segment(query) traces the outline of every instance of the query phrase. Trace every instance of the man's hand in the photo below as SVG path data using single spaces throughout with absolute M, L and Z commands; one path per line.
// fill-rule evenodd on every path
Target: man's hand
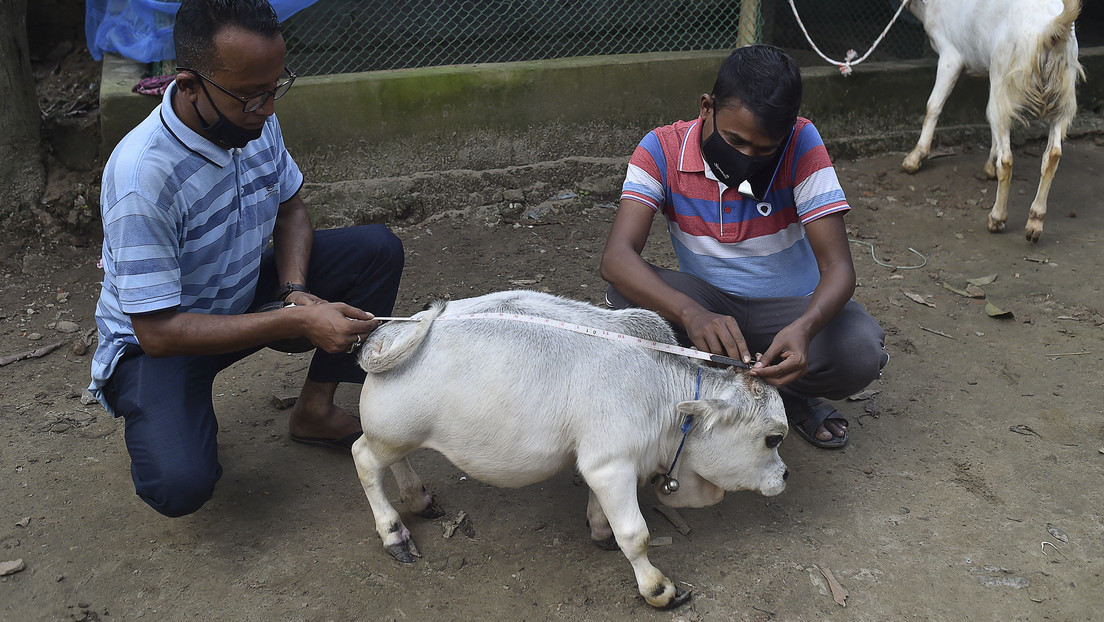
M 302 314 L 301 323 L 304 330 L 304 336 L 316 346 L 330 353 L 348 352 L 351 347 L 363 341 L 365 337 L 380 325 L 380 321 L 374 319 L 373 315 L 344 303 L 329 303 L 311 296 L 320 302 L 303 304 L 296 301 L 297 307 L 288 309 Z
M 751 363 L 751 357 L 744 338 L 736 320 L 730 316 L 713 313 L 701 307 L 698 307 L 686 317 L 682 324 L 693 344 L 699 349 L 710 353 L 723 355 L 740 360 L 747 364 Z
M 808 349 L 811 338 L 805 330 L 794 324 L 790 324 L 777 334 L 766 352 L 756 355 L 756 361 L 749 372 L 774 386 L 782 386 L 800 378 L 808 372 Z

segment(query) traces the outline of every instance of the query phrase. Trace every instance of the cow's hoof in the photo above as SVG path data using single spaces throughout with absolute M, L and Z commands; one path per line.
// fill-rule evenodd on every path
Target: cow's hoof
M 385 549 L 391 557 L 400 562 L 405 563 L 413 563 L 416 557 L 421 557 L 420 553 L 412 541 L 407 541 L 396 544 L 385 546 Z
M 615 551 L 620 549 L 615 536 L 611 531 L 609 536 L 605 538 L 601 538 L 599 534 L 596 534 L 589 519 L 586 519 L 586 526 L 591 532 L 591 538 L 595 545 L 605 550 Z M 605 530 L 609 530 L 608 523 Z
M 431 502 L 426 508 L 414 513 L 418 516 L 428 519 L 436 519 L 445 516 L 446 512 L 442 507 L 435 502 Z
M 610 551 L 616 551 L 620 549 L 615 536 L 612 535 L 604 540 L 593 540 L 596 546 L 602 549 Z
M 663 610 L 670 610 L 679 607 L 687 602 L 691 599 L 692 592 L 687 590 L 683 590 L 676 585 L 675 587 L 676 593 L 669 603 L 657 608 Z

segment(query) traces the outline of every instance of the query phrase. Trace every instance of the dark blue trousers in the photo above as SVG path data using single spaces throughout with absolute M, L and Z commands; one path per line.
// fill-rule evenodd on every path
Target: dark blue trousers
M 125 354 L 104 389 L 105 397 L 125 422 L 125 442 L 131 458 L 131 472 L 138 496 L 160 513 L 173 518 L 194 512 L 210 499 L 222 472 L 217 453 L 217 423 L 212 397 L 214 376 L 231 364 L 262 349 L 256 348 L 216 356 L 181 356 L 152 358 L 136 347 Z M 313 294 L 332 302 L 344 302 L 379 316 L 392 314 L 404 262 L 402 242 L 382 224 L 343 229 L 323 230 L 315 232 L 307 285 Z M 363 382 L 364 372 L 356 365 L 354 354 L 331 354 L 316 349 L 306 377 L 317 382 Z M 271 248 L 263 255 L 254 308 L 274 299 L 279 283 Z

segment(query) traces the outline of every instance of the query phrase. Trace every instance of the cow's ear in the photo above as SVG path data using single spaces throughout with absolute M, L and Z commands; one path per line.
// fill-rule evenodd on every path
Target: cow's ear
M 706 400 L 681 401 L 677 406 L 677 411 L 683 414 L 696 415 L 702 415 L 704 416 L 707 411 Z
M 732 417 L 732 410 L 724 401 L 715 399 L 703 399 L 701 400 L 685 401 L 678 404 L 676 409 L 681 413 L 695 416 L 700 418 L 700 422 L 706 430 L 710 429 L 713 425 L 719 421 L 724 421 Z

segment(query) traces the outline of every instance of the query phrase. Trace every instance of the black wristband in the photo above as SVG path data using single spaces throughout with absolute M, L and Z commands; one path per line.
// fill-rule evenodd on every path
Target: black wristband
M 277 293 L 277 299 L 283 301 L 293 292 L 301 292 L 310 293 L 305 286 L 297 283 L 287 282 Z

